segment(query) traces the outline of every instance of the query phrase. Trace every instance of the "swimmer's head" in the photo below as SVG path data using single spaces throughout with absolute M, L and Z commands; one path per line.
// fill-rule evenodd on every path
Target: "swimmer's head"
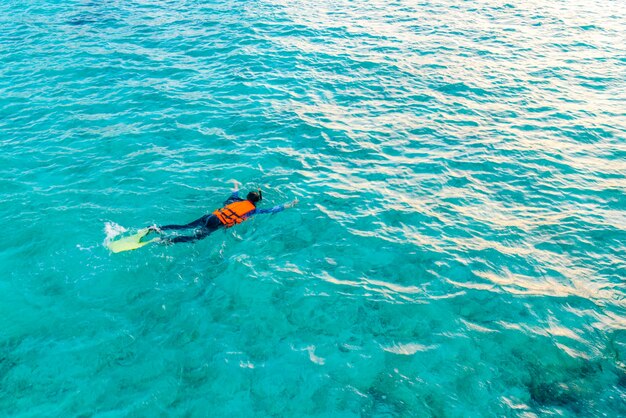
M 257 191 L 252 191 L 248 193 L 246 199 L 252 203 L 255 204 L 260 201 L 262 200 L 262 193 L 260 189 Z

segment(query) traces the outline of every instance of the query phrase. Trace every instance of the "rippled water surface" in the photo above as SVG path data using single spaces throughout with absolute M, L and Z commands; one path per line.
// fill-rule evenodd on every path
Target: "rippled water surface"
M 14 416 L 525 416 L 559 414 L 570 416 L 626 416 L 626 9 L 620 1 L 377 1 L 27 1 L 7 0 L 0 3 L 0 220 L 4 239 L 0 243 L 0 414 Z M 228 179 L 265 188 L 264 207 L 300 198 L 298 207 L 275 215 L 263 215 L 194 244 L 156 245 L 112 255 L 102 243 L 121 230 L 133 231 L 145 225 L 188 222 L 218 207 L 229 194 Z

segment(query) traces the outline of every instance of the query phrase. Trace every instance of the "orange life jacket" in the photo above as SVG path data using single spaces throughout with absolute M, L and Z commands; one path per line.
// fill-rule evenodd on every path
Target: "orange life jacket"
M 244 216 L 255 209 L 255 207 L 251 202 L 247 200 L 240 201 L 234 202 L 224 207 L 213 212 L 213 213 L 226 227 L 230 227 L 236 224 L 238 224 L 244 221 Z

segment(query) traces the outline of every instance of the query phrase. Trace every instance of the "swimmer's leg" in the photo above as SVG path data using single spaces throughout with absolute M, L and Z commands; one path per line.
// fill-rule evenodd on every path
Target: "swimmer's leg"
M 166 230 L 177 230 L 194 228 L 201 227 L 205 226 L 207 218 L 212 215 L 206 215 L 196 220 L 184 225 L 176 225 L 174 224 L 157 227 L 154 229 L 156 232 Z
M 162 239 L 162 242 L 169 244 L 179 243 L 186 242 L 193 242 L 204 238 L 210 234 L 214 230 L 207 228 L 203 227 L 195 231 L 193 235 L 180 236 L 169 238 Z

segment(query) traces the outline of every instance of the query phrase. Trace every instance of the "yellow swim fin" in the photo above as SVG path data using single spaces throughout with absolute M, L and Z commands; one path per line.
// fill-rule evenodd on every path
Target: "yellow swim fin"
M 140 248 L 148 244 L 159 240 L 158 237 L 145 241 L 140 240 L 147 235 L 151 231 L 147 228 L 145 228 L 140 230 L 135 234 L 125 237 L 119 239 L 111 242 L 106 245 L 114 253 L 116 253 L 133 250 Z

